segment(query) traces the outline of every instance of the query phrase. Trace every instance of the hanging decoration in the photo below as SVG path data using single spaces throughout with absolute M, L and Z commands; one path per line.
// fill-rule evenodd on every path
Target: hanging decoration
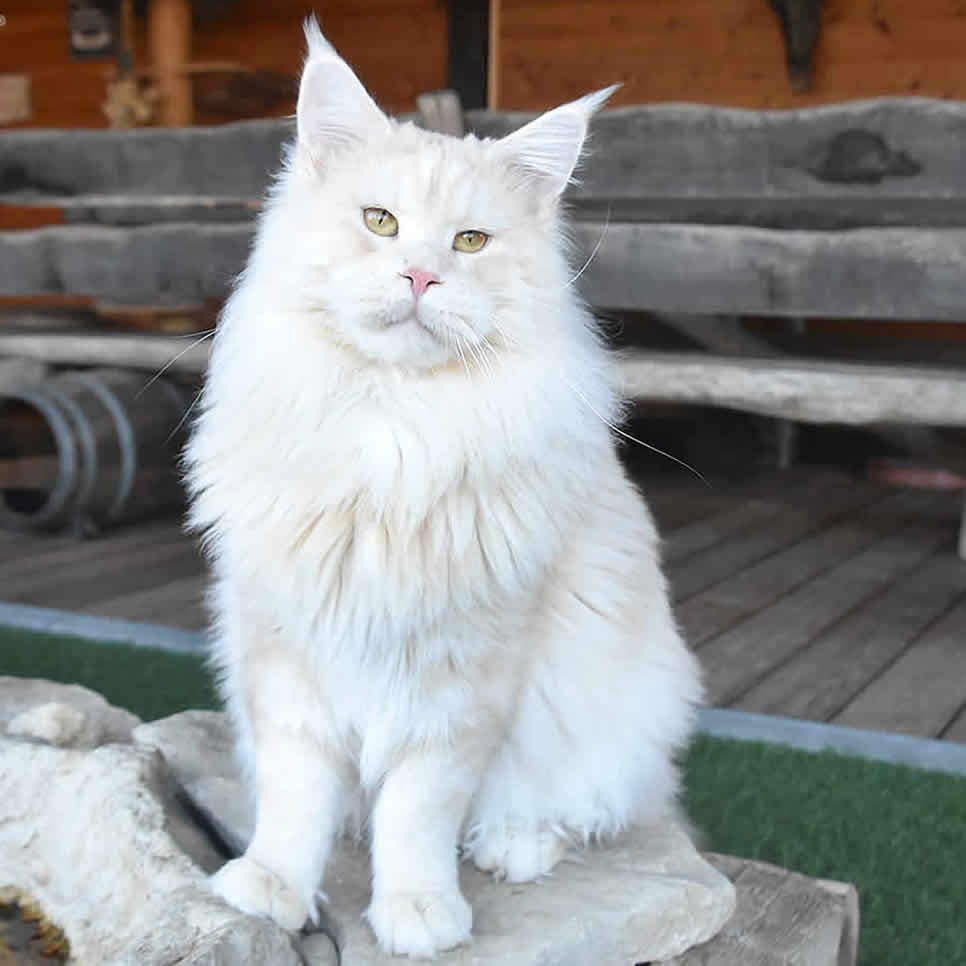
M 115 56 L 118 44 L 118 7 L 117 0 L 69 0 L 68 13 L 68 36 L 70 55 L 76 59 L 111 58 Z

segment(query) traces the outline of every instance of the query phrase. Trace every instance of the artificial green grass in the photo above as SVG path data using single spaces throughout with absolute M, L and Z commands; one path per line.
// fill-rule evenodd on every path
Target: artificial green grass
M 689 812 L 707 836 L 706 846 L 714 851 L 767 861 L 810 875 L 853 882 L 859 888 L 861 907 L 860 963 L 864 966 L 947 966 L 966 963 L 966 780 L 831 754 L 812 754 L 758 744 L 698 738 L 686 761 Z M 210 678 L 200 659 L 119 645 L 100 644 L 0 628 L 0 675 L 21 675 L 84 684 L 148 720 L 191 707 L 209 708 L 218 706 Z
M 0 626 L 0 675 L 26 676 L 82 685 L 100 693 L 111 703 L 129 709 L 144 720 L 152 720 L 189 708 L 211 709 L 219 706 L 210 675 L 198 657 L 115 643 L 93 643 L 66 636 L 36 633 Z

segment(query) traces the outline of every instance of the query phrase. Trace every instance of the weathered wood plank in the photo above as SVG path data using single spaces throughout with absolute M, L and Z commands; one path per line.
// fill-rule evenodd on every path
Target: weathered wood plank
M 863 690 L 832 720 L 837 724 L 904 734 L 938 736 L 960 711 L 966 698 L 966 596 L 942 617 L 928 628 L 897 661 Z
M 183 533 L 180 521 L 163 520 L 158 522 L 149 522 L 101 536 L 96 539 L 80 540 L 68 537 L 27 534 L 14 534 L 11 542 L 0 548 L 0 599 L 13 599 L 9 595 L 32 584 L 52 584 L 98 567 L 101 561 L 118 559 L 134 559 L 143 548 L 148 547 L 189 544 L 191 540 Z
M 966 744 L 966 702 L 965 700 L 963 706 L 950 724 L 941 734 L 943 740 Z
M 720 706 L 731 705 L 769 673 L 845 615 L 882 591 L 928 556 L 948 538 L 948 531 L 941 526 L 912 522 L 787 595 L 771 607 L 761 611 L 708 642 L 699 650 L 707 678 L 710 702 Z M 958 690 L 963 690 L 962 677 L 957 683 Z M 916 693 L 917 702 L 925 692 Z
M 858 229 L 842 232 L 784 231 L 728 226 L 614 223 L 587 221 L 575 223 L 574 234 L 580 251 L 589 254 L 601 245 L 581 278 L 583 293 L 592 305 L 617 310 L 649 310 L 653 312 L 848 318 L 966 320 L 966 231 L 955 229 Z
M 0 233 L 0 295 L 81 295 L 131 303 L 148 303 L 173 297 L 185 302 L 224 297 L 234 276 L 240 271 L 248 252 L 252 233 L 252 225 L 178 223 L 131 229 L 94 226 L 72 226 Z
M 616 218 L 715 224 L 754 224 L 788 228 L 836 228 L 883 224 L 914 225 L 962 224 L 966 206 L 953 199 L 966 197 L 966 172 L 959 163 L 966 105 L 956 102 L 906 98 L 863 101 L 790 111 L 753 111 L 680 104 L 617 108 L 601 112 L 592 122 L 588 155 L 572 196 L 587 212 L 611 210 Z M 467 114 L 467 126 L 479 134 L 501 137 L 534 115 L 474 111 Z
M 862 689 L 896 659 L 921 632 L 966 592 L 966 574 L 961 563 L 950 554 L 943 553 L 927 560 L 913 572 L 904 576 L 878 596 L 825 632 L 816 640 L 742 696 L 733 706 L 742 710 L 827 722 L 841 711 Z M 962 699 L 966 703 L 966 684 L 964 680 Z
M 725 406 L 739 410 L 789 417 L 800 421 L 860 424 L 898 422 L 958 426 L 966 425 L 966 371 L 948 369 L 782 359 L 778 360 L 721 358 L 703 354 L 648 353 L 632 352 L 620 361 L 622 388 L 629 397 Z M 155 371 L 170 362 L 172 372 L 202 373 L 208 361 L 207 343 L 178 337 L 111 334 L 0 332 L 0 355 L 30 358 L 51 363 L 89 365 L 117 365 Z
M 77 610 L 110 594 L 118 596 L 156 586 L 200 572 L 201 566 L 197 548 L 187 540 L 169 544 L 140 547 L 137 553 L 108 556 L 95 562 L 88 561 L 80 572 L 75 569 L 65 573 L 60 569 L 46 573 L 40 583 L 34 578 L 16 578 L 6 582 L 2 592 L 8 601 Z
M 698 647 L 714 636 L 727 630 L 839 562 L 876 542 L 908 521 L 921 515 L 937 498 L 929 492 L 901 491 L 887 495 L 870 494 L 868 502 L 860 505 L 859 512 L 784 548 L 689 599 L 678 607 L 677 615 L 690 646 Z
M 686 484 L 679 488 L 667 488 L 645 487 L 644 495 L 661 533 L 666 536 L 685 526 L 699 522 L 724 510 L 732 504 L 733 498 L 705 488 L 699 489 Z
M 666 563 L 677 564 L 736 535 L 752 529 L 786 512 L 788 508 L 812 499 L 817 489 L 843 481 L 843 475 L 836 473 L 821 473 L 813 470 L 804 475 L 787 472 L 766 474 L 754 483 L 740 488 L 712 489 L 709 494 L 717 498 L 718 512 L 691 517 L 690 522 L 678 524 L 664 539 L 663 558 Z M 692 505 L 699 498 L 698 494 L 684 492 L 682 502 Z
M 629 351 L 621 362 L 622 389 L 631 398 L 714 405 L 805 422 L 847 424 L 887 423 L 892 422 L 955 426 L 966 425 L 966 370 L 792 359 L 746 359 L 695 354 Z
M 736 912 L 719 934 L 710 942 L 694 948 L 683 955 L 668 961 L 669 966 L 782 966 L 793 963 L 799 966 L 854 966 L 857 956 L 860 918 L 858 893 L 852 884 L 815 879 L 766 863 L 713 854 L 708 859 L 736 885 Z
M 693 522 L 674 531 L 664 542 L 664 559 L 666 563 L 681 561 L 719 543 L 729 537 L 764 521 L 777 517 L 782 509 L 781 504 L 773 501 L 751 500 L 725 509 L 717 515 Z
M 86 613 L 122 619 L 163 624 L 189 630 L 202 630 L 207 624 L 203 604 L 205 581 L 201 574 L 192 573 L 160 585 L 152 585 L 126 594 L 114 595 L 90 603 L 83 609 Z
M 34 200 L 68 199 L 83 195 L 174 196 L 197 195 L 259 198 L 264 192 L 270 173 L 278 167 L 283 146 L 293 133 L 292 121 L 268 119 L 206 127 L 174 128 L 138 128 L 131 130 L 24 130 L 5 132 L 3 157 L 0 163 L 0 188 L 7 203 Z
M 167 366 L 167 372 L 197 375 L 203 373 L 208 363 L 209 349 L 206 338 L 199 336 L 169 336 L 149 334 L 95 333 L 80 332 L 73 333 L 0 332 L 0 355 L 15 357 L 22 368 L 28 359 L 35 368 L 42 362 L 50 365 L 113 366 L 155 373 Z
M 830 523 L 862 506 L 869 498 L 869 490 L 852 481 L 819 479 L 801 493 L 778 518 L 767 520 L 691 558 L 669 564 L 668 569 L 673 598 L 680 602 L 733 575 L 742 569 L 773 554 L 783 548 L 827 527 Z
M 859 229 L 847 232 L 776 231 L 737 227 L 589 222 L 573 226 L 578 248 L 587 258 L 600 241 L 600 246 L 581 278 L 581 291 L 591 303 L 602 308 L 681 313 L 966 321 L 966 229 Z M 79 295 L 148 303 L 163 297 L 190 300 L 223 297 L 247 256 L 252 236 L 251 223 L 179 223 L 142 227 L 64 226 L 0 234 L 0 295 Z
M 609 209 L 617 219 L 828 229 L 864 225 L 966 226 L 966 173 L 959 164 L 966 105 L 957 102 L 902 98 L 865 101 L 793 111 L 750 111 L 677 104 L 619 108 L 602 112 L 592 124 L 589 156 L 569 199 L 578 211 L 599 218 Z M 89 195 L 202 195 L 253 200 L 260 198 L 293 130 L 289 120 L 260 120 L 220 126 L 183 129 L 142 128 L 131 131 L 7 131 L 0 169 L 0 200 L 43 203 Z M 501 136 L 533 115 L 474 111 L 465 115 L 465 124 L 480 135 Z M 76 213 L 104 214 L 96 205 L 77 205 Z

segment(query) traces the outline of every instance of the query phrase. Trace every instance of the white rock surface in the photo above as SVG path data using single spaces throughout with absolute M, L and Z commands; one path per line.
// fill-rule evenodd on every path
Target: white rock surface
M 128 711 L 109 704 L 100 694 L 78 685 L 69 685 L 45 680 L 16 677 L 0 677 L 0 733 L 39 740 L 63 747 L 80 747 L 93 748 L 106 743 L 130 742 L 133 729 L 140 723 L 140 719 Z
M 243 850 L 252 828 L 251 806 L 234 769 L 229 732 L 221 713 L 189 712 L 147 724 L 84 688 L 17 678 L 0 678 L 0 885 L 28 892 L 71 942 L 72 962 L 84 966 L 388 966 L 400 963 L 382 954 L 359 916 L 368 901 L 369 873 L 366 851 L 343 844 L 337 849 L 326 880 L 332 915 L 314 935 L 291 937 L 269 921 L 239 914 L 209 893 L 206 876 L 224 860 L 218 840 L 237 852 Z M 759 862 L 697 853 L 679 829 L 662 827 L 638 830 L 621 843 L 560 866 L 548 881 L 514 887 L 463 868 L 463 886 L 475 909 L 474 944 L 440 958 L 442 964 L 521 966 L 622 966 L 659 961 L 688 966 L 855 966 L 859 927 L 858 898 L 853 885 L 815 880 Z
M 20 679 L 3 679 L 0 688 L 0 780 L 0 887 L 11 886 L 30 895 L 53 923 L 65 930 L 77 966 L 298 966 L 337 966 L 336 949 L 325 936 L 313 937 L 315 948 L 309 960 L 294 939 L 269 921 L 243 915 L 212 896 L 206 876 L 224 861 L 182 803 L 182 794 L 162 755 L 151 747 L 130 744 L 131 729 L 138 719 L 110 706 L 91 691 Z M 109 735 L 119 742 L 92 747 Z M 79 740 L 82 747 L 56 747 Z
M 516 886 L 497 882 L 467 866 L 462 873 L 464 892 L 474 908 L 474 942 L 439 959 L 446 964 L 505 964 L 509 966 L 624 966 L 674 957 L 718 934 L 735 908 L 735 891 L 731 882 L 704 859 L 681 831 L 671 825 L 636 830 L 616 845 L 586 853 L 582 860 L 561 864 L 550 878 L 538 883 Z M 207 712 L 189 712 L 137 727 L 134 740 L 161 749 L 183 786 L 232 847 L 242 851 L 251 833 L 252 817 L 249 802 L 238 780 L 230 753 L 231 743 L 223 715 Z M 380 952 L 360 916 L 369 899 L 369 865 L 366 851 L 345 844 L 336 849 L 324 883 L 340 940 L 343 966 L 373 966 L 398 962 Z

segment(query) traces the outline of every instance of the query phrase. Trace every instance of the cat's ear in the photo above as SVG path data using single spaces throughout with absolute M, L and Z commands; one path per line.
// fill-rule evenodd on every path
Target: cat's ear
M 296 115 L 299 146 L 305 148 L 312 159 L 319 162 L 345 146 L 364 141 L 388 126 L 388 119 L 378 107 L 352 70 L 324 37 L 314 16 L 310 16 L 303 22 L 308 51 L 300 83 Z
M 620 85 L 616 84 L 548 111 L 501 140 L 501 150 L 508 164 L 555 196 L 560 195 L 568 184 L 579 159 L 587 133 L 590 120 Z

